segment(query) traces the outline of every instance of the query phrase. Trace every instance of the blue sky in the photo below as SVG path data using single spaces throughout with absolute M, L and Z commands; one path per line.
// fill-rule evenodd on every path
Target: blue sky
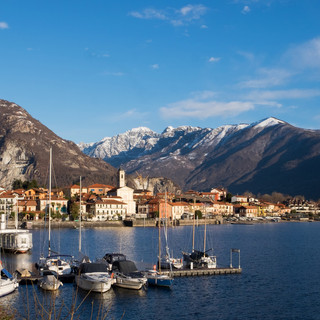
M 138 126 L 145 126 L 160 133 L 168 126 L 188 125 L 214 128 L 226 124 L 249 123 L 273 116 L 303 128 L 320 129 L 320 0 L 263 0 L 157 1 L 57 0 L 53 1 L 1 0 L 0 7 L 0 98 L 14 102 L 26 109 L 30 114 L 63 138 L 77 142 L 91 142 L 121 133 Z

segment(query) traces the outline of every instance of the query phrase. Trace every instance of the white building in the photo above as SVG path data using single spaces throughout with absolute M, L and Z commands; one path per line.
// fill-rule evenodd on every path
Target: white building
M 93 216 L 92 220 L 98 221 L 115 220 L 124 219 L 126 215 L 127 209 L 127 204 L 121 201 L 110 198 L 110 199 L 99 200 L 92 204 L 91 204 L 90 208 L 90 212 Z
M 118 173 L 118 180 L 119 178 L 118 185 L 119 187 L 114 190 L 110 191 L 108 194 L 115 195 L 121 198 L 121 202 L 122 200 L 126 205 L 127 203 L 127 210 L 126 215 L 131 217 L 135 216 L 136 212 L 136 202 L 135 202 L 133 197 L 134 189 L 131 188 L 126 186 L 125 179 L 125 171 L 119 168 Z

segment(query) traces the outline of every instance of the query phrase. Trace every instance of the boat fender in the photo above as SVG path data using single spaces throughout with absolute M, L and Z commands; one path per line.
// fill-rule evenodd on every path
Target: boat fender
M 111 279 L 115 278 L 114 277 L 114 273 L 111 273 Z
M 156 271 L 156 265 L 153 265 L 153 270 Z

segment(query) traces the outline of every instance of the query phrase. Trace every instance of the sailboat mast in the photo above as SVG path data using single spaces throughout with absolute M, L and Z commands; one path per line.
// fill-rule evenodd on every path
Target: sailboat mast
M 78 198 L 80 198 L 79 202 L 80 200 L 79 216 L 79 252 L 81 252 L 81 245 L 82 245 L 81 241 L 82 221 L 82 215 L 81 196 L 82 189 L 81 180 L 82 177 L 80 175 L 80 197 Z
M 16 194 L 15 199 L 15 210 L 14 208 L 15 214 L 15 229 L 18 229 L 18 197 Z
M 192 245 L 192 252 L 194 252 L 195 238 L 195 213 L 194 211 L 193 224 L 193 230 Z M 195 203 L 195 198 L 194 200 L 194 205 Z M 195 204 L 194 207 L 195 209 Z
M 204 254 L 205 256 L 206 246 L 206 216 L 205 218 L 204 233 L 204 249 L 203 252 L 204 250 Z
M 158 263 L 159 273 L 161 273 L 161 228 L 160 230 L 161 224 L 161 218 L 160 220 L 161 214 L 161 210 L 159 210 L 159 214 L 158 227 L 158 234 L 159 250 Z
M 48 239 L 48 254 L 50 257 L 51 251 L 51 246 L 50 242 L 51 238 L 51 196 L 52 172 L 52 149 L 50 146 L 50 152 L 49 169 L 49 201 L 48 205 L 49 209 L 48 220 L 48 234 L 49 232 Z

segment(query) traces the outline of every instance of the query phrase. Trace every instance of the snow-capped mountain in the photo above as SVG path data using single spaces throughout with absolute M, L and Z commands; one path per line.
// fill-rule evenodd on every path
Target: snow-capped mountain
M 315 190 L 308 181 L 314 181 L 318 173 L 311 174 L 310 170 L 315 170 L 315 164 L 320 165 L 320 132 L 297 128 L 276 118 L 271 117 L 251 124 L 227 125 L 212 129 L 187 126 L 182 126 L 177 128 L 167 127 L 160 135 L 147 128 L 137 128 L 111 138 L 106 138 L 97 143 L 86 146 L 79 146 L 85 153 L 95 157 L 99 157 L 116 167 L 122 166 L 129 173 L 139 173 L 149 177 L 160 176 L 169 178 L 177 183 L 184 189 L 207 190 L 214 186 L 225 186 L 232 192 L 238 192 L 251 191 L 257 193 L 269 193 L 276 191 L 288 194 L 307 194 L 315 197 Z
M 100 141 L 95 143 L 80 143 L 79 148 L 86 154 L 90 156 L 102 159 L 116 167 L 125 166 L 131 160 L 135 160 L 149 154 L 156 152 L 162 152 L 162 159 L 166 153 L 176 156 L 180 154 L 185 154 L 202 147 L 214 147 L 227 140 L 234 134 L 246 128 L 251 127 L 261 131 L 268 127 L 284 123 L 283 121 L 273 118 L 269 118 L 252 124 L 226 125 L 213 129 L 188 126 L 182 126 L 175 128 L 171 126 L 167 127 L 161 134 L 159 134 L 146 127 L 138 127 L 113 137 L 106 137 Z M 196 157 L 202 159 L 204 155 L 200 154 Z M 191 152 L 190 159 L 194 158 Z

